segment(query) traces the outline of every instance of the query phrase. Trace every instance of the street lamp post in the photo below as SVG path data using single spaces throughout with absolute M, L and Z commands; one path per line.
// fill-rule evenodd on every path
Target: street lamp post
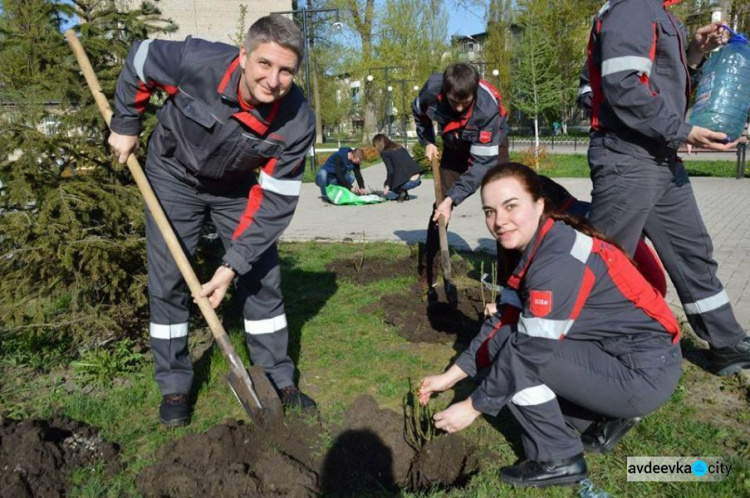
M 406 118 L 406 83 L 407 83 L 413 80 L 402 79 L 392 81 L 401 85 L 402 107 L 402 128 L 404 147 L 407 148 Z M 413 88 L 415 90 L 419 90 L 419 87 L 415 85 Z M 388 86 L 389 91 L 393 88 Z
M 392 88 L 389 84 L 389 71 L 393 69 L 403 69 L 403 66 L 385 66 L 381 67 L 369 68 L 368 71 L 377 70 L 384 70 L 384 75 L 386 90 L 386 118 L 388 122 L 388 135 L 390 139 L 391 133 L 391 122 L 389 113 L 390 95 Z M 369 81 L 373 81 L 373 78 L 371 74 L 368 74 L 367 79 Z
M 303 7 L 297 10 L 274 12 L 274 14 L 284 15 L 291 14 L 301 14 L 302 20 L 302 28 L 304 39 L 304 55 L 305 85 L 305 94 L 308 101 L 313 108 L 315 112 L 320 111 L 314 107 L 318 104 L 317 101 L 313 107 L 310 85 L 309 53 L 310 49 L 310 43 L 308 31 L 308 14 L 313 14 L 327 12 L 334 12 L 336 16 L 335 28 L 339 29 L 343 26 L 339 19 L 339 13 L 338 9 L 310 9 Z M 316 172 L 316 152 L 314 141 L 310 150 L 310 166 L 313 173 Z

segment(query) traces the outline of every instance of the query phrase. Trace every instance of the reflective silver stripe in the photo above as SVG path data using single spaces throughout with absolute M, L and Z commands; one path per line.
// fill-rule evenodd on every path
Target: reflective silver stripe
M 495 96 L 488 86 L 482 82 L 480 82 L 480 87 L 487 91 L 487 92 L 493 100 L 497 106 L 498 102 Z
M 693 303 L 687 303 L 683 304 L 684 309 L 687 314 L 701 314 L 709 312 L 729 303 L 729 300 L 725 290 L 723 290 L 718 293 L 710 297 L 702 299 Z
M 257 335 L 273 333 L 283 329 L 287 327 L 287 320 L 285 314 L 283 314 L 276 317 L 262 320 L 245 320 L 245 332 L 251 335 Z
M 526 406 L 539 405 L 555 399 L 556 397 L 555 393 L 545 385 L 540 385 L 524 389 L 514 395 L 511 400 L 514 404 L 521 406 Z
M 134 57 L 133 63 L 136 71 L 140 80 L 144 83 L 149 84 L 144 75 L 144 68 L 146 59 L 148 54 L 149 46 L 153 40 L 149 39 L 144 41 L 140 44 L 138 49 Z
M 150 338 L 168 340 L 170 339 L 186 337 L 188 333 L 188 322 L 183 323 L 169 325 L 150 323 Z
M 608 1 L 604 3 L 604 4 L 599 11 L 598 10 L 597 16 L 601 16 L 609 10 L 610 6 L 610 2 Z
M 533 317 L 528 317 L 521 315 L 518 324 L 518 331 L 529 336 L 558 340 L 568 332 L 572 326 L 574 322 L 573 320 L 555 320 Z
M 294 180 L 283 180 L 275 178 L 261 171 L 259 181 L 262 189 L 268 191 L 287 196 L 299 196 L 301 190 L 302 182 Z
M 497 145 L 490 146 L 472 145 L 470 148 L 470 153 L 474 155 L 486 157 L 497 156 L 499 152 L 499 146 Z
M 589 85 L 584 85 L 579 88 L 578 96 L 580 96 L 588 93 L 592 93 L 592 87 Z
M 585 264 L 591 252 L 593 245 L 593 239 L 590 237 L 580 232 L 576 231 L 576 239 L 570 253 L 574 258 Z
M 636 71 L 640 74 L 650 75 L 653 63 L 648 57 L 632 56 L 625 56 L 609 59 L 603 62 L 601 76 L 605 77 L 611 74 L 626 71 Z
M 517 291 L 507 288 L 502 290 L 500 297 L 500 304 L 508 304 L 513 306 L 519 309 L 524 309 Z

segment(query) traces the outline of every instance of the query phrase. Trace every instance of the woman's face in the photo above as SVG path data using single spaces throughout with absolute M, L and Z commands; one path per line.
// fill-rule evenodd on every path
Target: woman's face
M 512 177 L 497 179 L 483 187 L 481 195 L 486 224 L 490 232 L 505 249 L 523 251 L 532 239 L 539 225 L 541 216 L 544 210 L 544 201 L 541 199 L 534 201 L 531 196 L 517 179 Z

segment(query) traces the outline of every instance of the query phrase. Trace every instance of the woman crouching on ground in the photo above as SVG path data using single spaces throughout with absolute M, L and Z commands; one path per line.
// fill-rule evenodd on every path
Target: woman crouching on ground
M 372 140 L 373 146 L 378 150 L 385 165 L 386 169 L 386 178 L 384 184 L 383 196 L 387 196 L 391 192 L 395 194 L 397 202 L 402 202 L 409 199 L 408 191 L 420 185 L 422 168 L 410 155 L 406 149 L 390 140 L 386 135 L 380 134 L 376 134 Z
M 682 371 L 678 323 L 662 296 L 644 279 L 625 254 L 580 218 L 546 213 L 538 175 L 525 165 L 510 163 L 495 167 L 486 174 L 480 190 L 487 227 L 504 248 L 519 251 L 522 255 L 491 315 L 469 347 L 445 373 L 424 378 L 419 389 L 420 403 L 426 404 L 433 393 L 445 391 L 467 376 L 474 376 L 487 367 L 487 375 L 468 399 L 454 404 L 434 416 L 436 427 L 451 433 L 467 428 L 481 413 L 495 416 L 506 404 L 521 426 L 525 460 L 500 471 L 504 482 L 525 486 L 569 485 L 588 477 L 583 452 L 606 452 L 645 415 L 664 405 L 676 387 Z

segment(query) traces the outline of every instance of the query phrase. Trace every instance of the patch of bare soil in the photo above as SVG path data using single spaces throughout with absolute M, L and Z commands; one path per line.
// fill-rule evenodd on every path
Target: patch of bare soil
M 448 487 L 462 484 L 477 467 L 473 452 L 460 436 L 444 436 L 437 439 L 418 453 L 404 440 L 404 417 L 390 410 L 381 410 L 373 398 L 364 396 L 357 399 L 345 415 L 343 425 L 334 430 L 333 442 L 323 455 L 326 433 L 320 422 L 304 414 L 290 414 L 282 421 L 245 423 L 233 421 L 213 427 L 203 434 L 190 435 L 161 447 L 156 456 L 159 463 L 144 470 L 138 478 L 137 490 L 147 497 L 180 496 L 265 497 L 284 495 L 293 497 L 336 496 L 387 495 L 403 489 L 425 489 L 435 485 Z
M 413 269 L 415 261 L 411 258 L 405 258 L 393 260 L 378 258 L 368 258 L 365 253 L 361 253 L 355 248 L 356 257 L 334 260 L 326 265 L 326 270 L 335 273 L 338 278 L 343 278 L 354 281 L 362 285 L 366 285 L 377 281 L 402 275 L 415 274 Z
M 56 497 L 65 496 L 70 486 L 69 477 L 72 470 L 83 467 L 88 467 L 101 462 L 109 473 L 116 474 L 121 468 L 118 445 L 104 441 L 93 428 L 82 423 L 60 418 L 62 419 L 44 420 L 31 419 L 18 421 L 5 418 L 0 425 L 0 497 Z
M 373 313 L 378 310 L 385 310 L 385 323 L 396 327 L 401 335 L 411 342 L 450 343 L 468 344 L 478 333 L 484 320 L 484 306 L 481 291 L 478 286 L 467 288 L 458 288 L 458 305 L 455 309 L 449 305 L 443 287 L 439 285 L 435 288 L 437 292 L 437 302 L 430 303 L 424 290 L 416 286 L 407 289 L 403 292 L 386 295 L 379 300 L 363 308 L 363 313 Z

